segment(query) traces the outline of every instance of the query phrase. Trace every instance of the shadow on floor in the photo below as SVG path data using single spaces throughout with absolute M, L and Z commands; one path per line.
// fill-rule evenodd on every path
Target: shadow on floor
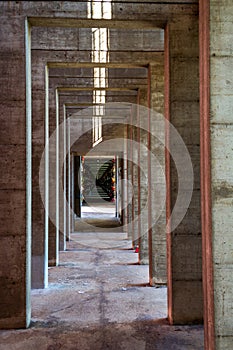
M 140 318 L 134 322 L 117 324 L 119 323 L 107 324 L 103 323 L 102 325 L 86 327 L 77 329 L 70 324 L 57 323 L 52 319 L 46 322 L 32 322 L 31 328 L 25 331 L 21 330 L 15 331 L 1 331 L 0 334 L 1 341 L 0 350 L 12 349 L 43 350 L 137 350 L 203 350 L 203 330 L 201 326 L 169 326 L 166 319 L 159 319 L 155 321 L 147 320 L 142 320 Z

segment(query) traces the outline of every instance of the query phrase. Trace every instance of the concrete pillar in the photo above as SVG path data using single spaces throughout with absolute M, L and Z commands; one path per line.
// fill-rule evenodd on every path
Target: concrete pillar
M 204 77 L 208 80 L 208 60 L 210 63 L 210 87 L 205 96 L 204 107 L 210 103 L 210 110 L 206 109 L 203 111 L 209 113 L 204 115 L 204 128 L 202 136 L 206 138 L 206 131 L 210 139 L 211 172 L 207 178 L 203 179 L 205 189 L 213 191 L 208 197 L 209 206 L 206 210 L 205 223 L 212 223 L 212 237 L 211 236 L 211 225 L 205 231 L 207 239 L 205 243 L 208 250 L 206 250 L 206 260 L 208 271 L 207 278 L 207 289 L 211 284 L 211 267 L 213 270 L 213 282 L 214 288 L 213 292 L 209 291 L 206 305 L 209 316 L 211 316 L 210 306 L 213 305 L 212 296 L 214 301 L 214 320 L 210 317 L 207 319 L 209 328 L 206 337 L 210 338 L 213 334 L 210 327 L 214 324 L 215 332 L 215 350 L 232 348 L 233 338 L 232 326 L 233 312 L 232 294 L 233 238 L 232 232 L 233 220 L 232 202 L 233 194 L 233 137 L 233 120 L 232 116 L 233 104 L 233 73 L 232 69 L 233 63 L 233 44 L 231 39 L 233 34 L 232 19 L 233 21 L 233 5 L 231 1 L 223 0 L 219 2 L 211 0 L 201 4 L 204 11 L 206 24 L 203 29 L 207 30 L 203 34 L 208 46 L 208 42 L 209 18 L 210 20 L 210 51 L 208 51 L 209 47 L 204 51 L 208 58 L 204 62 L 206 71 Z M 211 266 L 208 260 L 211 256 L 211 247 L 213 256 L 213 265 Z M 206 347 L 213 343 L 211 338 Z M 208 14 L 209 8 L 210 3 L 210 15 Z M 210 92 L 210 100 L 207 93 Z M 210 130 L 206 129 L 210 124 Z M 209 241 L 212 238 L 212 246 Z M 210 186 L 210 177 L 212 181 Z
M 18 15 L 12 16 L 7 2 L 0 3 L 1 35 L 0 82 L 1 86 L 0 103 L 0 118 L 1 122 L 0 135 L 0 162 L 2 171 L 0 177 L 0 238 L 1 250 L 0 254 L 1 272 L 0 307 L 0 328 L 23 328 L 29 326 L 31 313 L 30 302 L 31 273 L 30 269 L 31 259 L 31 135 L 31 74 L 30 29 L 23 16 Z M 15 8 L 20 4 L 14 4 Z
M 118 186 L 119 196 L 118 216 L 120 220 L 121 225 L 124 224 L 124 205 L 125 201 L 124 194 L 125 196 L 124 183 L 124 168 L 123 155 L 121 155 L 117 157 L 118 165 L 118 172 L 117 185 L 115 186 Z M 121 153 L 124 154 L 124 152 Z
M 71 120 L 67 119 L 67 156 L 66 161 L 67 159 L 66 166 L 67 171 L 66 184 L 66 201 L 67 199 L 66 215 L 67 219 L 66 220 L 66 240 L 69 241 L 70 241 L 71 226 L 71 195 L 70 197 L 71 189 L 71 162 L 70 143 L 70 121 Z
M 165 42 L 166 53 L 169 57 L 169 71 L 166 63 L 166 99 L 170 96 L 169 100 L 165 102 L 170 112 L 170 120 L 182 137 L 189 151 L 191 158 L 194 171 L 194 188 L 191 202 L 185 216 L 180 224 L 172 232 L 168 234 L 168 315 L 170 323 L 179 324 L 192 323 L 201 322 L 203 317 L 202 288 L 202 255 L 201 232 L 200 203 L 200 157 L 199 124 L 199 81 L 198 18 L 197 16 L 183 16 L 181 17 L 177 16 L 175 20 L 170 23 L 166 31 L 166 44 Z M 172 209 L 175 203 L 178 189 L 178 179 L 176 173 L 176 168 L 171 160 L 169 191 L 170 189 L 170 204 Z M 179 154 L 179 162 L 182 163 L 183 155 Z M 169 144 L 172 145 L 172 139 Z
M 132 204 L 133 206 L 132 199 L 132 168 L 132 162 L 130 159 L 132 152 L 132 146 L 131 142 L 132 138 L 132 126 L 128 124 L 127 127 L 127 224 L 130 225 L 131 221 L 132 223 Z M 133 240 L 133 233 L 131 227 L 131 226 L 128 226 L 128 238 Z
M 130 231 L 128 231 L 129 238 L 132 238 L 132 247 L 135 248 L 138 244 L 138 224 L 133 220 L 137 217 L 138 195 L 138 182 L 137 184 L 138 172 L 137 164 L 138 160 L 138 153 L 133 143 L 136 139 L 136 129 L 133 125 L 136 117 L 135 108 L 131 108 L 130 125 L 128 126 L 129 140 L 127 147 L 129 153 L 128 170 L 128 180 L 132 186 L 128 186 L 128 198 L 129 202 L 128 209 L 128 217 L 129 227 Z
M 62 251 L 66 250 L 66 158 L 66 146 L 67 148 L 66 141 L 66 112 L 65 114 L 64 106 L 60 106 L 59 99 L 59 92 L 57 92 L 56 97 L 57 98 L 56 115 L 58 112 L 59 126 L 59 185 L 58 183 L 59 191 L 59 250 Z
M 32 54 L 32 87 L 33 95 L 32 136 L 32 288 L 45 288 L 48 284 L 48 233 L 47 218 L 45 212 L 45 206 L 48 206 L 47 189 L 48 170 L 44 166 L 43 173 L 44 182 L 43 185 L 44 189 L 40 189 L 39 174 L 40 164 L 44 150 L 45 150 L 46 134 L 48 131 L 48 71 L 43 63 L 38 67 L 34 59 L 34 54 Z M 44 191 L 44 203 L 42 202 L 40 190 Z M 42 76 L 45 79 L 41 79 Z
M 56 198 L 56 180 L 55 182 L 56 176 L 56 145 L 52 144 L 50 144 L 49 163 L 49 175 L 50 173 L 49 182 L 49 199 L 50 197 L 49 203 L 50 213 L 52 213 L 53 217 L 56 218 L 56 206 L 54 204 L 54 198 Z M 57 266 L 59 262 L 59 232 L 58 227 L 54 224 L 56 223 L 56 219 L 55 218 L 54 222 L 51 220 L 49 220 L 49 228 L 48 251 L 48 260 L 49 266 Z M 50 130 L 52 129 L 54 133 L 54 131 L 55 127 L 50 124 Z M 52 119 L 54 118 L 50 118 L 50 120 Z M 52 134 L 52 132 L 49 133 Z
M 81 160 L 81 156 L 75 156 L 74 159 L 74 210 L 75 214 L 79 217 L 81 217 L 81 199 L 80 182 L 80 178 L 81 172 L 80 174 Z
M 148 204 L 148 192 L 151 190 L 148 187 L 148 132 L 143 126 L 148 117 L 148 112 L 147 108 L 148 104 L 148 94 L 147 89 L 139 89 L 138 102 L 139 107 L 138 116 L 138 125 L 139 127 L 137 131 L 138 151 L 138 161 L 140 167 L 138 177 L 138 189 L 139 193 L 138 214 L 141 215 L 141 213 Z M 139 219 L 138 223 L 139 239 L 139 263 L 145 265 L 149 264 L 148 238 L 148 221 L 143 216 L 143 219 Z M 147 107 L 144 109 L 140 109 L 141 106 Z
M 156 64 L 150 64 L 148 73 L 149 87 L 149 102 L 151 111 L 150 116 L 150 143 L 149 150 L 153 156 L 150 160 L 151 165 L 149 171 L 151 172 L 149 177 L 148 185 L 150 189 L 150 205 L 151 217 L 147 218 L 151 227 L 149 231 L 149 277 L 151 285 L 162 284 L 166 284 L 167 280 L 167 256 L 166 251 L 167 247 L 166 238 L 166 207 L 164 201 L 164 196 L 166 192 L 165 183 L 165 179 L 161 173 L 161 169 L 165 175 L 165 124 L 161 123 L 160 116 L 164 117 L 164 59 L 162 56 L 160 61 L 158 60 Z M 154 135 L 158 135 L 159 132 L 160 140 L 163 140 L 163 145 Z M 162 206 L 165 206 L 161 213 L 160 212 Z M 157 162 L 153 161 L 154 158 Z M 160 214 L 158 218 L 158 213 Z
M 128 137 L 127 125 L 125 125 L 124 132 L 124 150 L 122 162 L 122 181 L 123 179 L 122 186 L 122 223 L 124 227 L 125 232 L 126 230 L 126 226 L 124 225 L 128 224 L 128 188 L 127 186 L 129 185 L 127 181 L 128 181 L 128 163 L 127 159 L 128 155 L 127 151 Z
M 118 154 L 115 158 L 115 196 L 116 202 L 115 211 L 115 216 L 121 220 L 121 202 L 122 198 L 121 196 L 122 194 L 121 187 L 119 186 L 121 178 L 121 173 L 120 175 L 121 170 L 121 166 L 119 157 Z
M 132 223 L 133 221 L 132 230 L 132 239 L 133 247 L 135 247 L 140 244 L 139 243 L 139 227 L 137 219 L 138 219 L 139 197 L 138 185 L 139 171 L 140 171 L 138 161 L 138 145 L 137 147 L 135 143 L 132 146 L 132 182 L 133 189 L 132 208 Z M 132 127 L 132 140 L 136 142 L 137 142 L 137 131 L 138 131 L 136 127 Z
M 70 213 L 70 231 L 73 232 L 74 232 L 75 228 L 75 214 L 74 216 L 75 210 L 75 199 L 74 182 L 74 157 L 75 157 L 73 153 L 71 153 L 71 163 L 70 180 L 71 184 L 70 189 L 70 193 L 71 209 L 72 209 Z
M 132 125 L 135 124 L 136 113 L 135 110 L 135 106 L 137 102 L 137 98 L 135 101 L 135 96 L 128 101 L 125 102 L 132 103 L 131 108 L 131 112 L 129 118 L 129 123 L 126 128 L 127 138 L 126 148 L 127 154 L 127 184 L 128 182 L 127 189 L 127 213 L 128 233 L 128 238 L 132 240 L 132 246 L 134 249 L 137 244 L 138 246 L 138 235 L 137 230 L 136 232 L 134 228 L 136 224 L 134 222 L 134 216 L 135 218 L 134 212 L 135 198 L 138 195 L 133 191 L 137 191 L 136 183 L 134 186 L 134 178 L 133 174 L 136 170 L 133 163 L 133 145 L 135 129 L 136 128 Z
M 52 220 L 49 220 L 49 228 L 48 251 L 48 256 L 49 266 L 57 266 L 59 263 L 59 216 L 57 213 L 58 190 L 57 187 L 57 143 L 59 142 L 58 137 L 58 132 L 57 128 L 58 122 L 57 118 L 59 117 L 53 112 L 56 108 L 56 100 L 50 90 L 49 97 L 49 135 L 52 140 L 49 144 L 49 211 L 52 216 Z

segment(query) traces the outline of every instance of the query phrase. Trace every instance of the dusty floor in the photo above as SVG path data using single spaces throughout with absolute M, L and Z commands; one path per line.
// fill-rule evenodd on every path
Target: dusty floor
M 45 290 L 32 290 L 32 320 L 30 328 L 25 330 L 0 331 L 0 350 L 96 350 L 112 349 L 117 350 L 150 350 L 154 349 L 165 350 L 203 350 L 203 326 L 169 326 L 166 320 L 167 311 L 166 296 L 166 287 L 158 288 L 148 286 L 148 266 L 141 266 L 137 264 L 137 254 L 131 248 L 130 242 L 126 240 L 125 234 L 114 237 L 114 233 L 102 234 L 100 226 L 95 233 L 74 233 L 66 251 L 60 253 L 60 267 L 49 268 L 49 288 Z M 91 240 L 84 236 L 91 235 Z M 114 220 L 112 217 L 104 220 Z M 99 248 L 104 243 L 104 248 Z

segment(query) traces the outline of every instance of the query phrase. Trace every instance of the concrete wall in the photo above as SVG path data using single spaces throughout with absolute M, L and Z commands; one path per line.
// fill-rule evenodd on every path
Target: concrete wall
M 200 120 L 199 113 L 199 59 L 198 30 L 198 16 L 177 16 L 175 21 L 169 24 L 170 80 L 170 120 L 183 139 L 188 150 L 191 158 L 194 175 L 194 184 L 192 196 L 190 204 L 182 221 L 171 234 L 171 254 L 169 258 L 171 264 L 172 296 L 169 295 L 169 299 L 172 310 L 171 320 L 176 323 L 200 322 L 203 316 L 202 299 L 202 254 L 200 198 L 200 143 L 199 124 Z M 177 199 L 178 187 L 178 177 L 175 163 L 171 161 L 171 203 L 172 209 Z M 185 156 L 179 151 L 179 158 L 176 164 L 182 164 Z M 171 147 L 175 147 L 171 139 Z M 186 168 L 185 163 L 182 167 Z
M 211 165 L 212 187 L 212 229 L 213 241 L 214 285 L 215 323 L 215 337 L 216 349 L 231 349 L 233 341 L 233 328 L 232 324 L 233 314 L 232 292 L 233 260 L 233 237 L 232 233 L 233 221 L 233 213 L 232 209 L 233 201 L 233 124 L 233 75 L 232 71 L 233 61 L 233 44 L 232 40 L 233 32 L 233 5 L 231 1 L 225 0 L 220 1 L 210 0 L 210 70 L 211 74 L 210 81 L 210 102 L 211 112 L 210 117 L 211 139 Z
M 0 135 L 0 161 L 1 165 L 0 186 L 0 242 L 1 246 L 0 259 L 0 281 L 1 285 L 0 294 L 0 327 L 3 328 L 23 327 L 27 326 L 30 320 L 30 261 L 27 261 L 27 248 L 30 255 L 30 247 L 27 246 L 26 195 L 26 88 L 25 70 L 26 68 L 25 57 L 25 25 L 24 16 L 17 15 L 13 16 L 11 11 L 7 12 L 7 8 L 1 1 L 0 6 L 1 19 L 0 34 L 1 39 L 0 44 L 1 48 L 0 69 L 0 84 L 1 88 L 0 101 L 0 118 L 1 122 Z M 30 130 L 28 130 L 28 135 L 30 138 Z

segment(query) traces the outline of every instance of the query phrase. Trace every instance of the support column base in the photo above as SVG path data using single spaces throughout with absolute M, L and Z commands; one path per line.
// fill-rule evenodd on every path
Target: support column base
M 162 278 L 152 277 L 154 278 L 150 278 L 150 282 L 149 282 L 151 286 L 166 286 L 167 284 L 167 280 L 166 278 Z
M 30 325 L 30 319 L 28 320 L 26 320 L 26 318 L 22 316 L 18 316 L 20 317 L 13 317 L 0 319 L 0 329 L 4 330 L 4 329 L 8 330 L 9 329 L 25 329 L 29 327 Z
M 149 259 L 148 258 L 144 258 L 140 260 L 139 263 L 141 265 L 149 265 Z

